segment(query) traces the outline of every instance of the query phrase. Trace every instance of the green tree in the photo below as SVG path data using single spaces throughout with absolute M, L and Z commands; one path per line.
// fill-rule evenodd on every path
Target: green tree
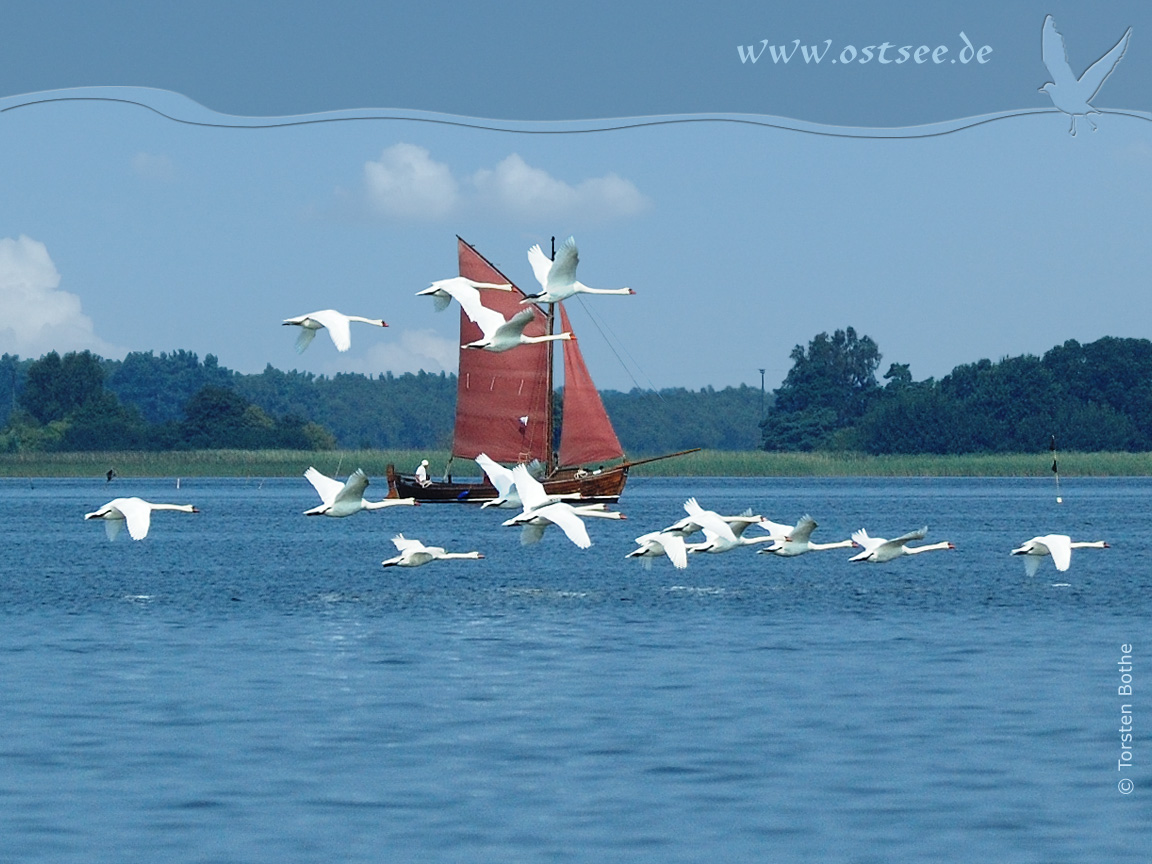
M 771 450 L 811 450 L 831 445 L 836 432 L 850 426 L 863 415 L 880 390 L 875 376 L 881 357 L 877 344 L 868 336 L 858 337 L 854 329 L 849 327 L 844 330 L 837 330 L 830 336 L 824 331 L 812 339 L 807 348 L 797 345 L 790 354 L 793 364 L 781 386 L 774 391 L 774 406 L 761 424 L 763 449 Z
M 39 422 L 43 424 L 62 419 L 104 391 L 104 373 L 99 360 L 89 351 L 67 353 L 63 359 L 53 350 L 29 366 L 25 386 L 19 397 L 20 404 Z

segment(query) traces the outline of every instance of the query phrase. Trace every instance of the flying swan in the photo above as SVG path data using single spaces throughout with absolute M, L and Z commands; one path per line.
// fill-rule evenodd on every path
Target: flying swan
M 520 303 L 551 303 L 563 301 L 577 293 L 594 294 L 627 295 L 636 294 L 632 288 L 608 289 L 593 289 L 576 280 L 576 270 L 579 258 L 577 246 L 573 237 L 569 237 L 557 252 L 554 260 L 550 260 L 537 243 L 528 250 L 528 258 L 535 276 L 543 290 L 538 293 L 528 296 Z
M 349 322 L 356 321 L 382 327 L 388 326 L 383 320 L 343 314 L 335 310 L 328 309 L 313 312 L 300 316 L 286 319 L 282 322 L 284 326 L 294 325 L 302 328 L 296 342 L 296 350 L 298 354 L 303 353 L 315 336 L 317 330 L 327 328 L 336 349 L 341 352 L 347 352 L 351 345 Z
M 771 546 L 765 549 L 758 550 L 758 554 L 772 554 L 783 557 L 794 557 L 808 552 L 840 548 L 852 548 L 857 546 L 857 542 L 851 539 L 829 543 L 814 543 L 810 541 L 810 536 L 818 524 L 811 516 L 806 514 L 799 521 L 796 526 L 789 531 L 783 539 L 779 539 Z
M 183 505 L 152 503 L 136 497 L 115 498 L 95 511 L 84 515 L 86 520 L 99 519 L 103 520 L 108 540 L 114 540 L 126 523 L 130 537 L 134 540 L 142 540 L 149 532 L 152 510 L 166 510 L 189 513 L 201 512 L 193 505 Z
M 906 546 L 910 541 L 921 540 L 926 536 L 928 528 L 926 526 L 919 530 L 911 532 L 891 540 L 870 537 L 864 528 L 854 532 L 851 539 L 865 550 L 850 558 L 852 562 L 884 563 L 903 556 L 918 554 L 923 552 L 956 548 L 951 542 L 943 542 L 916 547 Z
M 392 542 L 400 553 L 398 556 L 382 561 L 382 567 L 398 566 L 403 567 L 416 567 L 438 560 L 483 559 L 483 555 L 477 551 L 462 553 L 447 553 L 443 547 L 430 547 L 415 539 L 405 538 L 401 533 L 392 538 Z
M 1105 541 L 1072 541 L 1068 535 L 1049 534 L 1033 538 L 1018 548 L 1011 551 L 1010 555 L 1023 555 L 1027 577 L 1034 576 L 1044 558 L 1050 555 L 1057 570 L 1063 572 L 1070 568 L 1072 550 L 1082 548 L 1110 548 Z
M 418 502 L 413 498 L 392 498 L 374 502 L 365 500 L 362 495 L 369 484 L 368 476 L 359 468 L 343 483 L 321 473 L 313 467 L 309 467 L 304 475 L 319 495 L 322 501 L 321 505 L 305 511 L 303 515 L 312 516 L 346 517 L 364 510 L 375 510 L 387 507 L 403 505 L 417 506 Z

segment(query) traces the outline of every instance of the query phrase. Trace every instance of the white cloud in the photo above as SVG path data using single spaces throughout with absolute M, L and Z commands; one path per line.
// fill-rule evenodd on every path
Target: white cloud
M 325 374 L 331 375 L 340 372 L 355 372 L 375 375 L 390 372 L 396 375 L 421 371 L 435 373 L 444 372 L 453 373 L 457 372 L 458 342 L 444 338 L 433 330 L 409 330 L 397 333 L 395 338 L 376 344 L 357 356 L 343 357 L 328 364 Z
M 492 169 L 478 170 L 464 184 L 457 181 L 448 165 L 433 160 L 428 150 L 412 144 L 399 143 L 383 151 L 380 160 L 367 162 L 364 167 L 365 194 L 370 207 L 378 213 L 394 218 L 436 219 L 456 215 L 462 211 L 498 212 L 512 218 L 526 220 L 583 219 L 599 220 L 631 216 L 647 208 L 651 202 L 631 182 L 613 173 L 586 179 L 574 185 L 554 177 L 543 169 L 531 166 L 518 154 L 511 154 Z
M 585 180 L 574 186 L 553 177 L 545 171 L 528 165 L 522 157 L 514 153 L 498 164 L 494 170 L 480 170 L 473 176 L 472 181 L 477 191 L 511 215 L 524 218 L 540 218 L 579 217 L 608 218 L 633 215 L 644 209 L 650 202 L 632 183 L 613 173 Z
M 428 151 L 415 145 L 399 143 L 383 151 L 380 160 L 365 162 L 364 173 L 368 200 L 374 209 L 388 216 L 404 218 L 434 219 L 449 215 L 458 204 L 457 184 L 447 165 L 433 161 Z
M 0 352 L 14 353 L 24 357 L 37 357 L 51 350 L 62 352 L 89 349 L 106 356 L 117 351 L 94 334 L 92 320 L 82 312 L 80 299 L 77 295 L 58 289 L 61 278 L 43 243 L 21 235 L 18 239 L 0 238 L 0 307 L 5 311 L 0 323 Z

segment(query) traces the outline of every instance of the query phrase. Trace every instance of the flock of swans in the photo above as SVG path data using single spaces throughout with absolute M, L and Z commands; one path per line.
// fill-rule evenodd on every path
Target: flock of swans
M 863 528 L 841 542 L 815 543 L 810 538 L 818 523 L 806 514 L 794 526 L 773 522 L 748 510 L 736 516 L 723 516 L 690 498 L 683 504 L 686 516 L 673 524 L 635 538 L 636 548 L 624 557 L 640 559 L 647 568 L 656 558 L 667 557 L 676 569 L 685 569 L 692 554 L 723 554 L 744 547 L 760 547 L 757 552 L 788 558 L 816 551 L 850 548 L 862 549 L 847 560 L 879 564 L 932 551 L 956 549 L 950 541 L 911 546 L 927 536 L 927 526 L 892 539 L 872 537 Z M 532 337 L 523 333 L 536 314 L 529 304 L 561 302 L 577 294 L 632 295 L 632 288 L 592 289 L 575 279 L 580 254 L 571 236 L 550 260 L 537 244 L 528 250 L 528 261 L 542 290 L 520 301 L 526 308 L 509 318 L 481 303 L 481 291 L 512 291 L 511 283 L 483 283 L 460 276 L 434 282 L 416 295 L 432 297 L 437 311 L 445 310 L 454 299 L 483 336 L 460 347 L 497 352 L 512 350 L 520 345 L 575 338 L 570 332 Z M 548 527 L 554 525 L 581 550 L 593 545 L 584 520 L 588 518 L 623 520 L 625 515 L 599 503 L 584 503 L 565 496 L 551 496 L 524 464 L 508 469 L 481 453 L 475 460 L 498 493 L 480 507 L 520 510 L 502 525 L 521 528 L 521 545 L 538 544 Z M 369 478 L 359 468 L 343 483 L 310 467 L 304 475 L 321 499 L 321 504 L 303 512 L 308 516 L 346 517 L 360 512 L 418 503 L 413 499 L 366 500 Z M 141 541 L 149 532 L 152 511 L 200 512 L 193 505 L 155 504 L 132 496 L 112 500 L 84 518 L 103 520 L 108 538 L 114 540 L 125 524 L 132 539 Z M 283 325 L 301 327 L 295 350 L 303 353 L 320 329 L 326 329 L 339 352 L 350 350 L 350 321 L 387 328 L 383 320 L 350 315 L 327 309 L 284 320 Z M 1029 540 L 1009 554 L 1024 556 L 1027 575 L 1034 575 L 1043 559 L 1050 556 L 1059 572 L 1069 569 L 1073 548 L 1108 548 L 1104 541 L 1074 542 L 1068 535 L 1044 535 Z M 383 567 L 414 567 L 441 560 L 483 559 L 480 552 L 451 553 L 398 533 L 392 540 L 399 554 L 381 562 Z M 689 542 L 698 533 L 704 539 Z
M 469 319 L 479 327 L 483 337 L 460 347 L 499 353 L 527 344 L 575 338 L 571 332 L 528 337 L 523 332 L 536 315 L 529 307 L 506 319 L 500 312 L 482 305 L 481 290 L 512 291 L 511 283 L 485 283 L 459 276 L 432 282 L 429 288 L 417 292 L 417 296 L 430 296 L 437 311 L 443 311 L 455 299 Z M 608 289 L 591 288 L 575 279 L 579 256 L 574 238 L 570 237 L 557 251 L 555 259 L 549 259 L 537 244 L 527 251 L 529 262 L 542 291 L 525 297 L 521 305 L 560 302 L 577 294 L 634 295 L 632 288 Z M 331 308 L 283 320 L 283 325 L 301 327 L 296 343 L 296 353 L 301 353 L 310 345 L 318 330 L 327 329 L 336 348 L 343 353 L 351 347 L 350 322 L 354 321 L 382 327 L 388 326 L 383 320 L 343 314 Z
M 683 504 L 686 515 L 671 525 L 635 537 L 637 547 L 623 557 L 638 559 L 648 568 L 656 558 L 667 557 L 676 569 L 686 569 L 691 555 L 725 553 L 745 547 L 758 547 L 758 553 L 790 558 L 816 551 L 859 549 L 848 561 L 879 564 L 932 551 L 956 550 L 953 543 L 946 541 L 922 545 L 909 545 L 926 538 L 928 526 L 891 539 L 871 536 L 864 528 L 853 533 L 850 539 L 818 544 L 810 539 L 819 523 L 806 514 L 793 526 L 776 522 L 747 510 L 740 514 L 726 516 L 705 508 L 693 497 Z M 503 526 L 521 528 L 521 545 L 528 546 L 540 542 L 549 526 L 556 526 L 577 548 L 586 549 L 593 545 L 584 520 L 590 518 L 625 520 L 625 514 L 601 504 L 550 495 L 524 464 L 508 469 L 481 453 L 475 460 L 497 491 L 497 497 L 480 504 L 476 509 L 496 508 L 520 511 L 503 522 Z M 370 479 L 358 468 L 344 483 L 309 467 L 304 476 L 321 498 L 321 504 L 302 512 L 307 516 L 347 517 L 360 512 L 399 506 L 419 506 L 415 499 L 386 498 L 375 502 L 363 497 Z M 103 521 L 109 541 L 116 538 L 125 524 L 132 539 L 141 541 L 149 532 L 152 511 L 201 512 L 192 505 L 153 503 L 132 496 L 114 499 L 83 518 Z M 1068 571 L 1073 549 L 1108 548 L 1106 541 L 1073 541 L 1069 536 L 1051 534 L 1035 537 L 1010 552 L 1014 556 L 1023 556 L 1027 575 L 1034 576 L 1044 558 L 1051 558 L 1057 571 Z M 453 552 L 398 534 L 391 539 L 400 555 L 381 561 L 383 567 L 414 567 L 442 560 L 484 559 L 479 551 Z M 689 540 L 700 533 L 704 539 Z

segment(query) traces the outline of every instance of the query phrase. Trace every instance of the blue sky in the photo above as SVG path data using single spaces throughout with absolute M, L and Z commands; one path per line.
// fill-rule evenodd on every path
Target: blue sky
M 0 293 L 5 311 L 0 350 L 27 356 L 86 347 L 113 358 L 127 351 L 190 349 L 249 373 L 271 365 L 317 372 L 455 371 L 456 317 L 413 295 L 431 280 L 455 275 L 455 235 L 470 241 L 523 287 L 532 288 L 527 247 L 574 234 L 581 248 L 580 279 L 593 287 L 631 286 L 636 296 L 591 298 L 569 307 L 593 375 L 606 388 L 759 385 L 759 367 L 773 388 L 788 370 L 790 349 L 821 331 L 851 326 L 877 340 L 885 362 L 909 362 L 915 378 L 944 375 L 957 363 L 1044 350 L 1067 339 L 1147 335 L 1152 145 L 1152 12 L 1137 4 L 1104 4 L 1089 11 L 1066 4 L 873 4 L 723 4 L 673 15 L 664 7 L 594 3 L 560 12 L 523 3 L 461 16 L 442 3 L 411 10 L 350 4 L 198 4 L 194 10 L 154 11 L 141 4 L 53 4 L 14 12 L 0 66 Z M 1133 27 L 1129 49 L 1093 103 L 1134 114 L 1105 113 L 1074 137 L 1039 86 L 1049 79 L 1040 54 L 1040 31 L 1045 13 L 1055 16 L 1077 74 Z M 326 307 L 389 321 L 388 330 L 354 329 L 352 351 L 338 355 L 325 338 L 297 357 L 283 318 Z M 958 57 L 962 30 L 987 63 L 875 65 L 827 63 L 869 45 L 944 45 Z M 741 63 L 736 45 L 831 44 L 822 64 Z M 645 115 L 677 122 L 573 124 L 558 121 Z M 315 124 L 277 125 L 305 113 Z

